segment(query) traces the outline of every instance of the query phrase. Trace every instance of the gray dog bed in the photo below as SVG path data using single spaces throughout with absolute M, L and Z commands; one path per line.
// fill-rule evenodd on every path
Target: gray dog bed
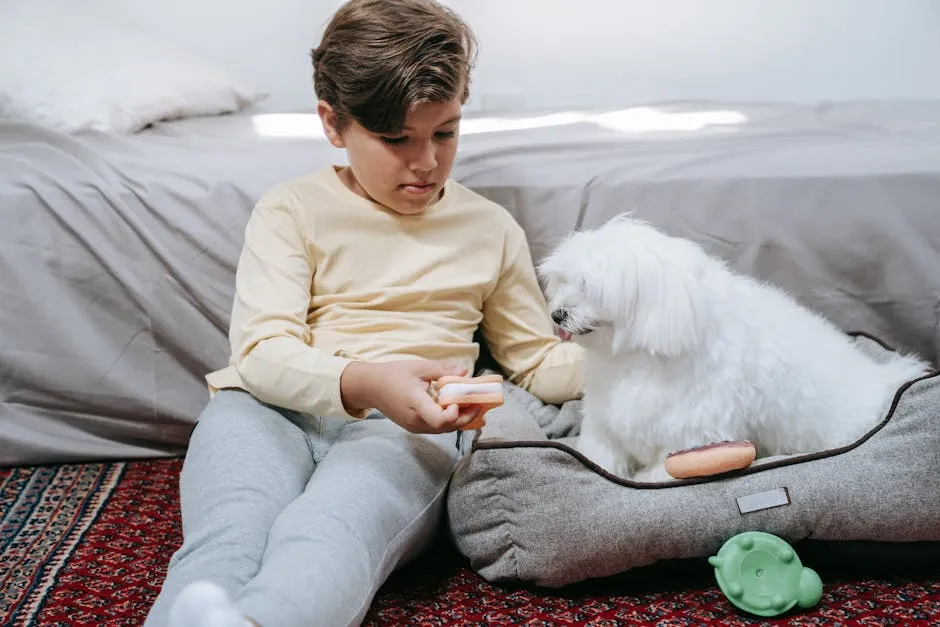
M 448 496 L 447 516 L 453 541 L 475 570 L 489 581 L 517 581 L 555 588 L 591 578 L 610 576 L 663 560 L 706 557 L 716 553 L 727 539 L 739 532 L 757 530 L 772 533 L 792 543 L 807 539 L 828 541 L 921 542 L 934 553 L 940 546 L 940 377 L 936 373 L 901 386 L 890 413 L 870 433 L 847 447 L 806 455 L 758 460 L 748 469 L 716 477 L 655 484 L 630 482 L 610 475 L 572 448 L 580 423 L 580 404 L 577 400 L 558 407 L 545 405 L 518 387 L 506 385 L 506 404 L 488 414 L 488 424 L 479 432 L 455 470 Z M 858 346 L 878 359 L 890 350 L 868 336 L 854 333 Z

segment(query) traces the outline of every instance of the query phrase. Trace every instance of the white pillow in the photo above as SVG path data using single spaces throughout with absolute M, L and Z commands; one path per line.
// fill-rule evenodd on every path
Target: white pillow
M 238 111 L 266 97 L 238 82 L 224 70 L 82 0 L 0 0 L 0 119 L 26 119 L 68 132 L 91 129 L 120 134 L 133 133 L 154 122 L 200 115 L 216 115 Z

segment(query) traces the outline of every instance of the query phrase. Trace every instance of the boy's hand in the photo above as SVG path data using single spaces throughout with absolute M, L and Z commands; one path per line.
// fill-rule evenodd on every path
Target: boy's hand
M 431 382 L 443 376 L 452 375 L 462 376 L 466 374 L 466 369 L 439 362 L 419 360 L 409 360 L 384 363 L 354 362 L 346 366 L 341 377 L 340 384 L 343 402 L 350 413 L 364 409 L 374 408 L 403 428 L 413 433 L 444 433 L 454 431 L 471 422 L 480 411 L 474 407 L 466 408 L 462 413 L 455 404 L 442 409 L 427 392 Z

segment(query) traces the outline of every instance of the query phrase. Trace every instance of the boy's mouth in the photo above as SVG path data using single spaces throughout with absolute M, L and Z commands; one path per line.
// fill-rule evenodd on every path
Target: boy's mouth
M 414 183 L 404 184 L 400 186 L 407 193 L 419 195 L 425 194 L 433 190 L 435 186 L 435 183 L 423 182 L 418 182 Z

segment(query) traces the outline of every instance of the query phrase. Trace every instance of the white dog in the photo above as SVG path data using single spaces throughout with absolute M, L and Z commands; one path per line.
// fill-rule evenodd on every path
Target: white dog
M 751 440 L 760 457 L 821 451 L 853 442 L 882 420 L 900 385 L 928 372 L 928 364 L 914 357 L 898 356 L 881 365 L 858 350 L 846 334 L 775 287 L 734 272 L 691 241 L 670 236 L 624 214 L 594 231 L 578 232 L 565 239 L 539 267 L 552 315 L 560 333 L 585 347 L 583 421 L 576 447 L 591 460 L 615 475 L 638 480 L 669 480 L 661 464 L 669 452 L 722 440 Z

